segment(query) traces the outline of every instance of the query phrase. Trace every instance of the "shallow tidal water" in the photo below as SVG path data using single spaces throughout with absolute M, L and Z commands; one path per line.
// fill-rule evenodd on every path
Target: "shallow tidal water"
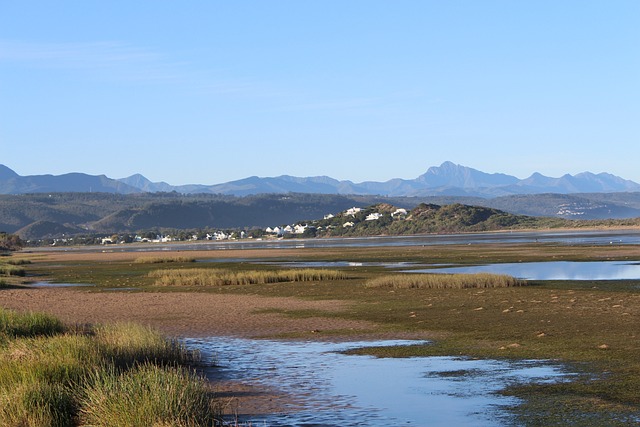
M 629 262 L 619 261 L 595 261 L 583 262 L 561 261 L 545 261 L 539 262 L 506 263 L 471 266 L 448 266 L 440 268 L 432 268 L 409 270 L 404 272 L 417 273 L 447 273 L 451 274 L 468 273 L 485 273 L 504 274 L 527 280 L 636 280 L 640 279 L 640 263 L 636 261 Z
M 200 350 L 205 357 L 211 357 L 220 367 L 220 376 L 274 388 L 295 397 L 295 402 L 282 413 L 258 415 L 242 421 L 255 426 L 386 426 L 496 426 L 509 425 L 510 417 L 506 407 L 518 404 L 518 399 L 499 395 L 499 391 L 514 383 L 566 381 L 572 377 L 561 365 L 543 361 L 525 361 L 479 360 L 451 357 L 381 358 L 338 353 L 353 348 L 372 346 L 412 345 L 426 342 L 399 340 L 343 343 L 255 340 L 221 337 L 185 339 L 187 347 Z

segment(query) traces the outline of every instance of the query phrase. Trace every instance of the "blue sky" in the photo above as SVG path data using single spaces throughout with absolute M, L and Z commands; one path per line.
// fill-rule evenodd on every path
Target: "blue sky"
M 251 176 L 330 176 L 338 179 L 383 181 L 397 177 L 410 179 L 447 160 L 488 172 L 501 172 L 525 178 L 535 171 L 551 176 L 588 171 L 609 172 L 640 183 L 640 1 L 387 0 L 121 1 L 61 1 L 0 0 L 0 162 L 22 175 L 81 172 L 118 178 L 140 173 L 155 182 L 214 184 Z

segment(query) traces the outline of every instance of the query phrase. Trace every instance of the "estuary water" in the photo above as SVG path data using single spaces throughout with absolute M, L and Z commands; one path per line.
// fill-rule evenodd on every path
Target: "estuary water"
M 404 270 L 409 273 L 480 273 L 480 272 L 509 275 L 520 279 L 533 280 L 640 280 L 640 262 L 608 261 L 578 262 L 562 261 L 547 261 L 539 262 L 503 263 L 469 266 L 447 266 L 435 268 L 428 268 Z
M 255 426 L 298 426 L 302 427 L 355 426 L 500 426 L 509 424 L 510 416 L 506 407 L 518 404 L 518 399 L 501 395 L 499 391 L 514 383 L 567 381 L 572 376 L 559 364 L 542 361 L 505 361 L 447 357 L 381 358 L 341 354 L 345 350 L 358 347 L 424 344 L 424 341 L 391 340 L 387 341 L 338 343 L 255 340 L 219 337 L 200 339 L 186 339 L 186 346 L 200 350 L 205 357 L 212 357 L 220 367 L 218 374 L 230 379 L 242 380 L 278 390 L 295 398 L 292 404 L 281 413 L 257 415 L 243 421 Z
M 570 245 L 617 245 L 640 244 L 640 230 L 588 230 L 590 231 L 514 232 L 497 232 L 456 234 L 373 237 L 346 238 L 288 239 L 246 239 L 234 241 L 213 241 L 154 243 L 138 243 L 101 246 L 102 250 L 117 252 L 141 252 L 162 250 L 167 251 L 254 249 L 327 248 L 354 247 L 423 246 L 459 244 L 502 243 L 556 243 Z M 38 251 L 63 251 L 88 252 L 95 251 L 96 247 L 63 247 L 45 247 L 34 249 Z

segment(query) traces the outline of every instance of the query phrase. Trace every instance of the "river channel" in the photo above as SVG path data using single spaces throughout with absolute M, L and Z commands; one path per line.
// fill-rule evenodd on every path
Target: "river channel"
M 560 365 L 549 361 L 474 360 L 469 358 L 446 357 L 383 358 L 342 354 L 345 350 L 358 347 L 421 344 L 426 342 L 395 340 L 386 341 L 335 343 L 327 342 L 256 340 L 220 337 L 185 339 L 187 347 L 199 349 L 205 357 L 211 358 L 220 366 L 217 375 L 275 389 L 293 397 L 291 404 L 280 413 L 257 415 L 242 420 L 255 426 L 298 427 L 361 426 L 381 427 L 396 426 L 497 426 L 510 425 L 511 418 L 507 408 L 520 402 L 515 398 L 503 396 L 499 392 L 510 385 L 518 383 L 567 381 L 573 376 Z
M 536 231 L 526 232 L 502 232 L 480 233 L 448 234 L 437 235 L 433 234 L 402 236 L 368 237 L 348 238 L 286 239 L 247 239 L 227 241 L 215 241 L 148 243 L 119 244 L 104 246 L 105 250 L 116 252 L 176 251 L 203 250 L 283 249 L 304 248 L 375 247 L 429 246 L 436 245 L 465 244 L 500 243 L 553 243 L 571 245 L 619 245 L 640 244 L 640 230 L 600 230 L 578 231 L 573 230 L 545 232 Z M 95 251 L 95 246 L 85 247 L 62 247 L 41 247 L 36 251 L 64 251 L 87 252 Z

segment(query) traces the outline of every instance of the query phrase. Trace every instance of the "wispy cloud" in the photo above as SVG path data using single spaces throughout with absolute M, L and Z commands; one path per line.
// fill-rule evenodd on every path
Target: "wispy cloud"
M 33 68 L 63 70 L 79 73 L 88 78 L 96 78 L 102 80 L 113 80 L 152 84 L 175 84 L 190 88 L 197 85 L 203 86 L 212 84 L 207 79 L 216 79 L 214 73 L 209 70 L 198 69 L 196 65 L 183 60 L 178 60 L 152 50 L 117 41 L 78 42 L 72 43 L 36 43 L 6 40 L 0 40 L 0 63 L 10 63 Z
M 119 42 L 46 43 L 32 43 L 17 41 L 0 40 L 0 61 L 21 64 L 26 66 L 49 69 L 61 69 L 87 71 L 98 73 L 102 75 L 111 75 L 117 78 L 134 78 L 143 72 L 157 76 L 162 75 L 169 76 L 167 69 L 174 68 L 172 64 L 167 62 L 162 56 L 154 52 L 138 48 Z
M 85 78 L 141 84 L 172 85 L 186 91 L 217 96 L 273 98 L 283 96 L 281 91 L 270 87 L 264 82 L 237 76 L 224 65 L 216 68 L 215 64 L 205 64 L 190 52 L 182 52 L 184 59 L 118 41 L 73 42 L 69 43 L 35 43 L 0 39 L 0 64 L 7 63 L 25 67 L 65 71 L 82 74 Z
M 310 111 L 333 110 L 337 111 L 354 110 L 358 110 L 375 106 L 381 103 L 382 99 L 373 97 L 364 97 L 362 98 L 346 98 L 320 101 L 316 102 L 310 102 L 288 105 L 279 109 L 282 111 Z

